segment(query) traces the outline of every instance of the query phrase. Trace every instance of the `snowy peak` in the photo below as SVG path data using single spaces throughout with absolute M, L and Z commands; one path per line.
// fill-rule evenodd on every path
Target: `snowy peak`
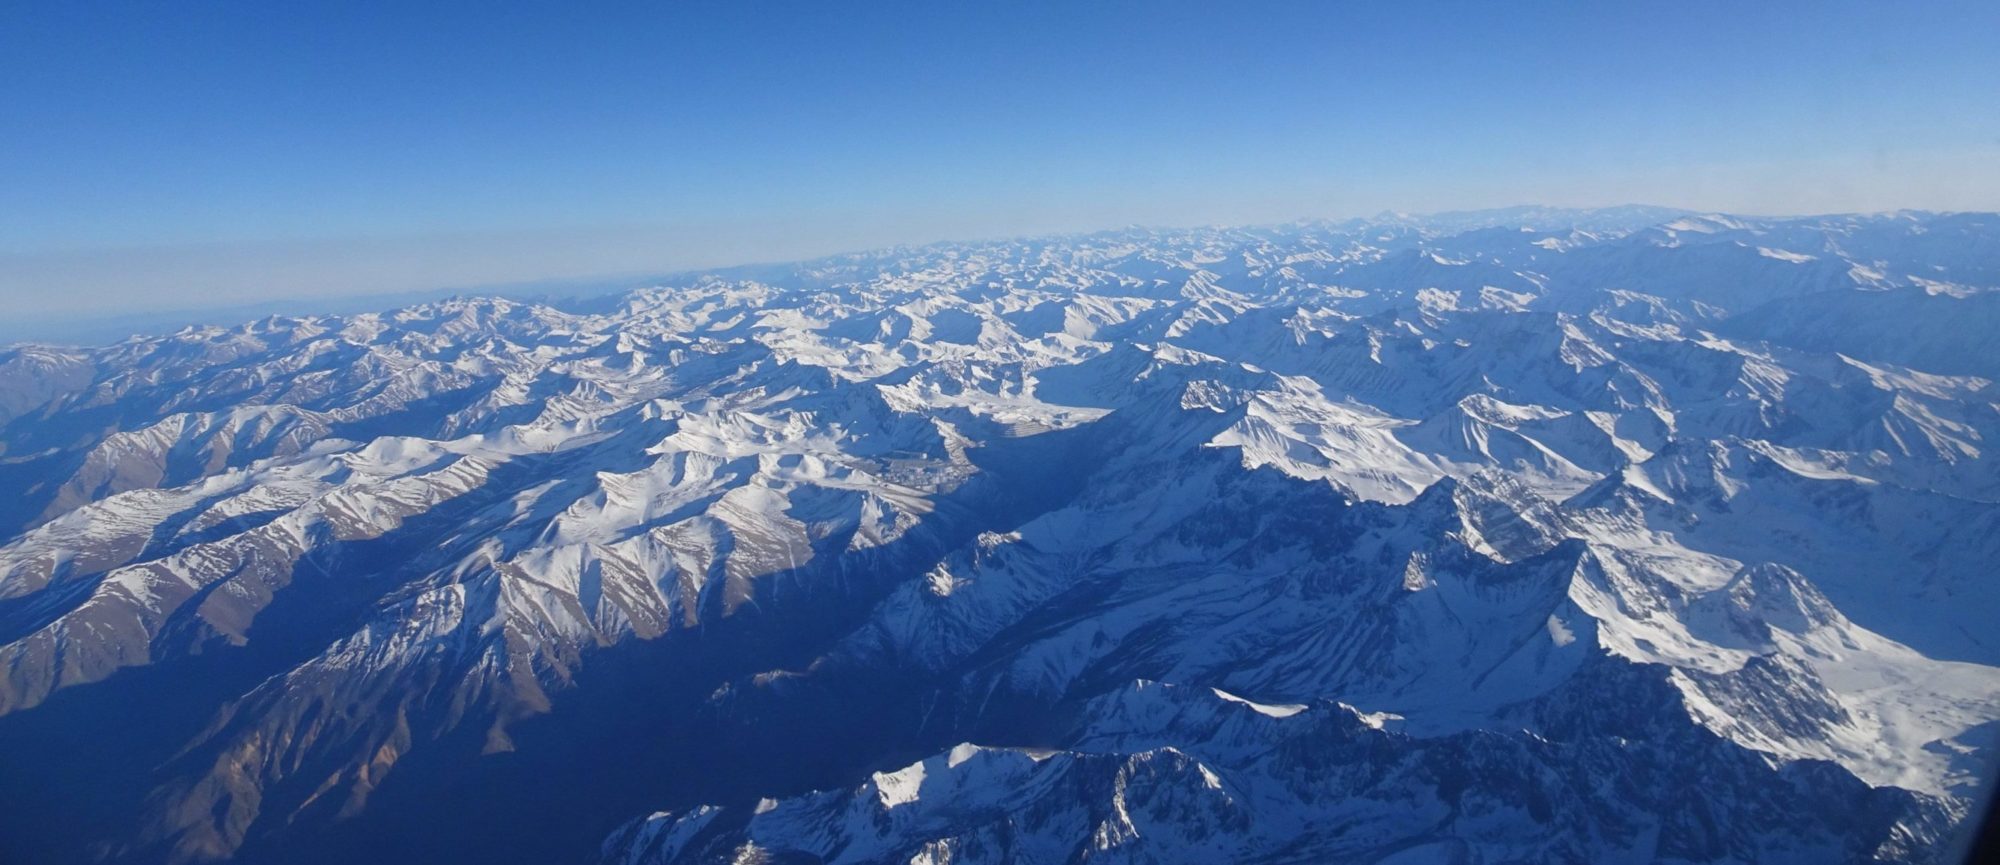
M 1534 208 L 1246 228 L 1150 229 L 912 248 L 718 272 L 582 302 L 463 298 L 362 315 L 281 317 L 90 347 L 0 349 L 0 604 L 0 806 L 80 815 L 44 832 L 57 860 L 299 862 L 313 851 L 371 861 L 444 846 L 465 859 L 618 861 L 1933 861 L 1975 795 L 2000 713 L 2000 595 L 1989 579 L 2000 549 L 1998 221 L 1989 215 L 1908 213 L 1773 219 L 1628 207 L 1591 211 Z M 3 781 L 47 777 L 43 754 L 72 754 L 80 730 L 107 756 L 73 797 Z

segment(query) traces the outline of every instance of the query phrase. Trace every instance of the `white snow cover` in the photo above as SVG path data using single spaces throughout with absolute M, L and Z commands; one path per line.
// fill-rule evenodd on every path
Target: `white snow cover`
M 1769 220 L 1640 209 L 1576 212 L 1535 209 L 1244 229 L 1146 230 L 901 250 L 709 276 L 568 305 L 471 298 L 353 317 L 276 318 L 86 349 L 0 349 L 0 468 L 19 481 L 0 549 L 0 713 L 34 711 L 63 688 L 119 688 L 118 671 L 257 643 L 268 607 L 330 579 L 380 582 L 295 663 L 219 706 L 129 833 L 189 861 L 226 854 L 326 802 L 352 814 L 405 755 L 476 723 L 489 753 L 514 748 L 513 724 L 562 711 L 598 657 L 736 616 L 818 616 L 840 624 L 793 653 L 808 661 L 719 684 L 710 711 L 856 686 L 901 688 L 924 717 L 883 732 L 846 786 L 803 795 L 793 789 L 637 818 L 605 845 L 606 860 L 640 864 L 804 854 L 839 862 L 1120 861 L 1924 861 L 1974 797 L 2000 718 L 2000 469 L 2000 357 L 1991 356 L 2000 221 L 1957 214 Z M 1707 847 L 1692 846 L 1681 771 L 1705 777 L 1723 823 Z M 1882 341 L 1883 328 L 1960 347 Z M 1797 814 L 1794 826 L 1727 814 Z

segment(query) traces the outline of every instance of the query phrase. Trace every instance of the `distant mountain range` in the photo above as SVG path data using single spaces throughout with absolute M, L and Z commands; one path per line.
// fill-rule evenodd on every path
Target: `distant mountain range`
M 657 287 L 561 302 L 453 298 L 381 313 L 270 318 L 79 348 L 24 343 L 0 353 L 0 680 L 0 859 L 11 862 L 482 863 L 1503 862 L 1943 862 L 1992 766 L 2000 708 L 2000 215 L 1911 213 L 1770 219 L 1628 207 L 1602 210 L 1530 208 L 1239 229 L 1147 230 L 905 249 L 678 278 Z

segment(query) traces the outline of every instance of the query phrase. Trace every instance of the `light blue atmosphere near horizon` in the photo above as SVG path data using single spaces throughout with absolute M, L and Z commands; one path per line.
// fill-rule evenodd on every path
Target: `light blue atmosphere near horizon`
M 1577 206 L 1645 203 L 1749 213 L 2000 208 L 2000 3 L 799 3 L 565 4 L 443 3 L 45 3 L 9 3 L 0 21 L 0 316 L 20 320 L 646 272 L 795 258 L 865 247 L 1145 224 L 1251 223 L 1532 203 Z

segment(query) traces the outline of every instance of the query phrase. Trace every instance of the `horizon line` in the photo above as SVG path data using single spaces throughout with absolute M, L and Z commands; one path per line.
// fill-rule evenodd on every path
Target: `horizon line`
M 449 284 L 426 287 L 279 297 L 260 300 L 118 312 L 60 312 L 15 317 L 0 329 L 0 348 L 98 346 L 204 326 L 220 326 L 218 318 L 240 323 L 278 316 L 354 315 L 459 299 L 502 299 L 531 302 L 584 299 L 672 286 L 666 282 L 718 277 L 729 271 L 800 266 L 849 258 L 864 258 L 945 248 L 1098 237 L 1128 232 L 1256 231 L 1291 227 L 1359 225 L 1390 220 L 1496 217 L 1505 214 L 1582 215 L 1623 211 L 1659 211 L 1666 220 L 1678 217 L 1719 217 L 1786 222 L 1852 217 L 1998 215 L 1997 210 L 1942 210 L 1918 207 L 1788 214 L 1757 214 L 1627 202 L 1600 206 L 1571 206 L 1534 203 L 1414 212 L 1386 209 L 1359 216 L 1304 216 L 1281 221 L 1150 224 L 1137 222 L 1091 229 L 1024 232 L 864 246 L 823 253 L 736 261 L 725 264 L 630 269 Z M 203 248 L 332 244 L 393 238 L 329 238 L 119 247 L 121 251 L 180 251 Z M 7 331 L 55 328 L 70 336 L 39 339 L 16 336 Z M 453 232 L 454 237 L 494 237 L 537 232 Z M 317 305 L 327 311 L 288 313 L 283 310 Z

